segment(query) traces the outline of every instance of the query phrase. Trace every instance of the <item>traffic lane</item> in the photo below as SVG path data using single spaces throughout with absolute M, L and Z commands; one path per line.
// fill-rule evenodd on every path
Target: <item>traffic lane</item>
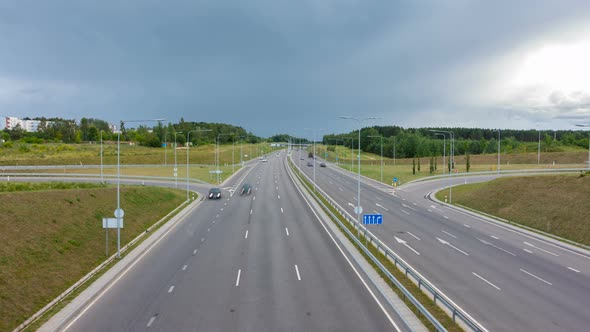
M 220 216 L 218 224 L 211 230 L 211 234 L 189 263 L 185 263 L 186 269 L 169 282 L 167 289 L 168 293 L 162 295 L 150 308 L 150 318 L 143 323 L 148 323 L 154 318 L 150 327 L 163 331 L 178 330 L 205 330 L 238 331 L 242 328 L 235 318 L 236 305 L 239 300 L 239 295 L 235 289 L 236 280 L 238 273 L 243 267 L 245 243 L 247 236 L 249 213 L 252 201 L 250 196 L 244 196 L 234 195 Z M 146 328 L 148 324 L 137 327 Z
M 99 297 L 90 306 L 85 308 L 83 314 L 67 329 L 71 331 L 97 331 L 129 329 L 148 317 L 147 306 L 156 300 L 166 286 L 166 282 L 171 279 L 191 256 L 193 251 L 199 248 L 201 239 L 207 236 L 208 221 L 214 220 L 224 201 L 210 201 L 202 204 L 199 208 L 192 211 L 174 228 L 154 246 L 136 261 L 135 265 L 128 269 Z

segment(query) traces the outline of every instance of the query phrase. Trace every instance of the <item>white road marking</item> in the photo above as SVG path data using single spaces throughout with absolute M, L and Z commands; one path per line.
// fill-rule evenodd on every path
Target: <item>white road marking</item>
M 464 224 L 462 225 L 468 228 L 471 228 L 471 226 L 466 224 Z
M 338 189 L 342 192 L 343 192 L 343 189 L 339 187 Z
M 300 281 L 301 279 L 300 273 L 297 265 L 295 263 L 294 267 L 295 265 L 295 268 L 298 280 Z
M 358 200 L 356 197 L 353 197 L 353 200 L 359 201 Z
M 582 272 L 578 270 L 571 267 L 567 267 L 568 269 L 573 271 L 577 273 L 578 273 Z
M 376 214 L 379 214 L 379 212 L 375 210 L 372 211 Z
M 241 269 L 239 269 L 238 272 L 236 281 L 235 286 L 238 287 L 239 285 L 241 273 Z
M 403 206 L 407 208 L 416 212 L 417 210 L 407 205 L 402 203 L 402 207 Z
M 156 318 L 156 316 L 152 316 L 148 322 L 146 326 L 147 327 L 149 328 L 154 322 Z
M 523 250 L 528 253 L 531 253 L 532 255 L 533 252 L 525 248 Z
M 402 209 L 401 211 L 407 215 L 410 215 L 410 213 L 405 211 L 405 210 Z
M 252 215 L 253 211 L 251 208 L 250 215 Z
M 248 238 L 249 230 L 247 230 L 245 234 L 245 237 L 243 238 L 247 239 Z
M 211 222 L 214 224 L 217 222 L 214 220 Z
M 442 216 L 446 219 L 449 219 L 449 217 L 447 216 Z
M 417 206 L 417 203 L 413 203 L 414 206 Z
M 276 190 L 278 190 L 278 186 L 277 185 Z
M 220 211 L 223 211 L 225 209 L 221 208 Z
M 390 211 L 389 210 L 380 204 L 378 203 L 376 203 L 376 206 L 380 207 L 386 211 Z
M 499 238 L 493 235 L 490 235 L 490 237 L 495 238 L 493 239 L 499 240 Z
M 409 232 L 406 232 L 407 234 L 417 239 L 418 240 L 422 240 L 413 234 Z
M 432 210 L 430 209 L 426 210 L 429 212 L 432 212 Z
M 456 250 L 462 253 L 467 256 L 469 256 L 469 254 L 454 246 L 447 241 L 444 240 L 437 237 L 436 237 L 438 241 L 445 245 L 447 245 Z
M 559 255 L 556 254 L 551 252 L 535 246 L 533 244 L 526 242 L 524 242 L 524 244 L 532 247 L 536 249 L 547 253 L 554 256 L 558 257 Z
M 209 229 L 208 227 L 207 232 L 210 232 L 210 228 Z
M 255 200 L 255 196 L 253 196 L 253 200 Z
M 284 211 L 282 207 L 281 208 L 281 213 L 284 213 Z
M 442 232 L 456 239 L 458 238 L 454 235 L 443 230 L 442 231 Z
M 500 288 L 484 278 L 474 272 L 472 272 L 472 274 L 479 278 L 491 286 L 497 289 L 497 290 L 501 290 Z
M 193 252 L 193 255 L 196 255 L 198 251 L 196 248 Z
M 171 286 L 168 291 L 168 293 L 172 293 L 175 287 L 176 286 Z
M 279 201 L 281 199 L 279 194 L 278 197 Z
M 394 237 L 397 242 L 402 244 L 407 247 L 407 248 L 411 250 L 418 255 L 420 255 L 420 253 L 408 245 L 406 241 L 397 237 Z
M 529 272 L 522 269 L 519 270 L 545 283 L 549 285 L 551 285 L 553 284 L 549 282 Z
M 289 236 L 289 232 L 287 227 L 286 229 L 285 227 L 286 235 Z
M 517 255 L 509 251 L 499 247 L 487 241 L 478 238 L 479 241 L 487 245 L 489 245 L 497 249 L 509 254 L 513 256 L 515 256 Z
M 376 199 L 382 201 L 382 199 L 380 197 L 376 196 Z
M 205 240 L 205 238 L 201 238 L 201 242 L 204 242 Z
M 436 206 L 433 205 L 429 206 L 433 209 L 436 209 Z
M 186 270 L 188 266 L 189 265 L 184 265 L 182 269 L 182 271 L 186 271 Z

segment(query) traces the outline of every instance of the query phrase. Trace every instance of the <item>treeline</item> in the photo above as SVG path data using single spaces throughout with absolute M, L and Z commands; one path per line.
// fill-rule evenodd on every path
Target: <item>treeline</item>
M 455 140 L 455 155 L 496 153 L 498 148 L 498 131 L 493 129 L 469 128 L 404 128 L 396 126 L 374 126 L 361 129 L 361 150 L 377 154 L 381 154 L 381 136 L 383 141 L 383 155 L 389 157 L 404 158 L 440 156 L 445 152 L 449 156 L 450 148 L 450 134 L 443 132 L 452 132 Z M 559 130 L 553 131 L 541 130 L 540 134 L 541 148 L 543 152 L 556 152 L 563 151 L 564 147 L 571 147 L 588 148 L 589 133 L 584 131 Z M 539 130 L 519 130 L 507 129 L 500 131 L 500 144 L 502 153 L 522 152 L 536 152 L 539 139 Z M 343 145 L 350 147 L 353 143 L 355 150 L 358 146 L 358 130 L 343 134 L 332 134 L 323 136 L 322 143 L 329 145 Z
M 176 142 L 181 145 L 185 144 L 189 138 L 193 145 L 212 144 L 219 140 L 220 145 L 241 141 L 255 144 L 264 140 L 241 127 L 222 123 L 186 122 L 182 117 L 178 123 L 169 123 L 165 125 L 160 122 L 150 126 L 143 124 L 136 127 L 134 123 L 118 123 L 121 141 L 131 141 L 143 146 L 160 147 L 167 143 Z M 19 141 L 27 143 L 61 142 L 66 143 L 98 142 L 101 138 L 105 141 L 114 141 L 118 139 L 118 131 L 113 131 L 108 122 L 99 119 L 89 118 L 82 118 L 79 123 L 73 120 L 58 118 L 34 118 L 41 121 L 36 132 L 27 132 L 18 126 L 9 130 L 5 128 L 0 134 L 0 138 L 6 141 Z M 135 128 L 128 128 L 131 124 Z

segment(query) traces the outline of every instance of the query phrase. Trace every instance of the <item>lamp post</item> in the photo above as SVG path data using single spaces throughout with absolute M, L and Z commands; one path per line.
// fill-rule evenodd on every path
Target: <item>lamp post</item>
M 589 140 L 588 157 L 588 167 L 590 170 L 590 134 L 589 136 Z M 590 128 L 590 124 L 576 124 L 576 126 L 581 127 Z
M 179 131 L 181 132 L 174 132 L 174 170 L 175 184 L 175 188 L 178 188 L 178 176 L 177 157 L 177 134 L 181 134 L 183 132 Z
M 316 144 L 316 132 L 319 131 L 323 130 L 324 129 L 313 130 L 315 129 L 305 128 L 305 130 L 311 131 L 313 134 L 313 163 L 312 161 L 313 169 L 313 179 L 314 193 L 316 190 Z
M 103 172 L 103 131 L 105 130 L 101 130 L 100 133 L 100 163 L 101 161 L 100 169 L 101 179 L 101 183 L 104 183 Z
M 394 141 L 393 148 L 393 164 L 395 167 L 396 163 L 396 136 L 393 136 Z
M 439 135 L 443 137 L 443 166 L 444 164 L 443 171 L 443 175 L 447 172 L 445 171 L 446 167 L 446 136 L 442 133 L 436 133 L 436 132 L 433 134 L 438 135 Z
M 123 211 L 120 207 L 120 142 L 121 128 L 119 128 L 117 142 L 117 209 L 115 212 L 115 216 L 117 219 L 117 258 L 120 258 L 120 230 L 121 220 L 124 215 Z M 164 119 L 153 119 L 149 120 L 134 120 L 120 121 L 123 126 L 125 123 L 136 122 L 147 122 L 164 121 Z
M 345 143 L 343 139 L 334 138 L 330 138 L 329 137 L 328 142 L 331 140 L 336 141 L 338 143 L 340 141 L 342 141 L 344 145 Z M 339 164 L 339 155 L 337 149 L 336 152 L 336 163 Z
M 541 132 L 539 128 L 538 131 L 538 159 L 537 157 L 538 161 L 538 165 L 540 165 L 540 146 L 541 148 L 540 134 Z
M 341 119 L 346 119 L 353 120 L 357 122 L 359 126 L 358 133 L 358 158 L 357 156 L 358 164 L 357 190 L 357 205 L 355 208 L 355 212 L 357 215 L 357 237 L 360 237 L 360 220 L 362 212 L 360 197 L 360 181 L 361 177 L 360 172 L 360 166 L 361 140 L 360 142 L 361 137 L 362 121 L 375 119 L 379 119 L 375 117 L 357 118 L 347 116 L 340 116 Z
M 191 130 L 187 132 L 187 141 L 186 168 L 186 196 L 187 202 L 189 199 L 189 165 L 190 145 L 190 133 L 193 132 L 209 132 L 213 130 L 207 129 L 198 129 L 196 130 Z
M 498 153 L 497 160 L 497 173 L 500 174 L 500 155 L 501 147 L 500 143 L 501 143 L 500 129 L 496 129 L 498 130 L 494 130 L 491 132 L 498 132 L 498 142 L 497 155 Z
M 353 149 L 354 139 L 350 137 L 344 137 L 343 139 L 344 143 L 346 143 L 345 140 L 350 139 L 351 141 L 351 164 L 350 171 L 353 172 L 353 159 L 354 151 Z
M 454 134 L 452 131 L 434 130 L 428 130 L 431 132 L 438 133 L 442 133 L 449 134 L 450 140 L 451 138 L 450 155 L 450 162 L 451 168 L 450 166 L 449 181 L 449 203 L 452 203 L 452 181 L 450 176 L 451 176 L 452 171 L 454 168 Z
M 381 142 L 381 182 L 383 182 L 383 136 L 381 135 L 371 135 L 367 137 L 376 138 L 380 138 Z

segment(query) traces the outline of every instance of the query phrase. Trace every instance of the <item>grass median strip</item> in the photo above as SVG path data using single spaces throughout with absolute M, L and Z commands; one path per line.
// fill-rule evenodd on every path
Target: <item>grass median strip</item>
M 379 261 L 421 304 L 449 331 L 463 331 L 463 329 L 457 324 L 439 307 L 434 302 L 432 298 L 419 289 L 417 285 L 402 272 L 382 253 L 373 246 L 368 246 L 369 250 Z M 371 265 L 380 276 L 417 316 L 429 330 L 435 331 L 435 328 L 403 294 L 400 289 L 394 286 L 387 277 L 371 260 L 343 229 L 339 222 L 333 221 L 334 223 Z M 317 198 L 324 204 L 321 209 L 327 209 L 338 218 L 347 229 L 355 235 L 357 230 L 335 209 L 322 197 L 318 194 Z M 299 178 L 309 192 L 313 194 L 313 185 L 308 182 L 304 177 L 300 176 L 297 170 L 290 163 L 295 175 Z M 359 240 L 363 241 L 362 235 Z
M 111 217 L 116 205 L 116 188 L 110 186 L 48 183 L 44 184 L 26 184 L 21 191 L 0 190 L 0 207 L 3 213 L 0 217 L 0 313 L 0 330 L 12 330 L 21 323 L 105 260 L 105 232 L 102 228 L 102 217 Z M 121 190 L 121 206 L 125 210 L 124 227 L 121 233 L 121 242 L 123 246 L 184 202 L 185 192 L 164 188 L 123 186 Z M 111 230 L 109 236 L 109 256 L 116 251 L 116 230 Z

